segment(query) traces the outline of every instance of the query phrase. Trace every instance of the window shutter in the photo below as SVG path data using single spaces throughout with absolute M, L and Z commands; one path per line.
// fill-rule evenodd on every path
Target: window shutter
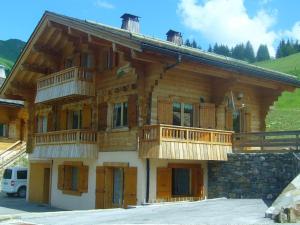
M 201 103 L 200 106 L 200 118 L 199 116 L 200 123 L 200 127 L 205 128 L 214 129 L 216 124 L 215 117 L 215 104 L 211 103 Z
M 130 205 L 136 205 L 137 203 L 137 168 L 135 167 L 127 167 L 129 168 L 124 168 L 124 206 L 122 207 L 126 208 Z
M 78 191 L 81 192 L 87 193 L 88 191 L 88 175 L 89 167 L 87 166 L 80 166 L 79 169 L 79 177 L 78 181 L 79 179 L 78 186 Z
M 200 111 L 200 105 L 199 103 L 195 103 L 194 105 L 193 103 L 193 124 L 194 122 L 193 126 L 196 127 L 200 127 L 199 118 L 200 120 L 200 113 L 199 115 Z
M 172 104 L 172 102 L 168 100 L 163 100 L 159 99 L 158 101 L 157 110 L 157 114 L 158 124 L 167 124 L 171 125 L 173 122 Z
M 47 131 L 53 131 L 54 130 L 53 127 L 53 113 L 51 112 L 48 113 L 47 124 Z
M 60 130 L 66 130 L 67 128 L 67 110 L 63 109 L 60 111 Z
M 171 198 L 171 181 L 172 169 L 170 168 L 157 168 L 157 188 L 156 199 L 163 199 L 167 200 Z
M 104 167 L 100 167 L 100 166 L 96 168 L 96 209 L 102 209 L 106 208 L 104 206 L 105 188 L 105 171 Z
M 58 178 L 57 187 L 59 190 L 63 190 L 64 188 L 64 165 L 59 165 L 58 168 Z
M 128 116 L 129 124 L 129 128 L 135 127 L 137 126 L 138 112 L 138 107 L 137 103 L 138 97 L 137 95 L 130 95 L 128 101 Z
M 91 114 L 92 110 L 91 112 L 91 107 L 88 105 L 84 105 L 83 108 L 83 129 L 87 129 L 91 128 L 91 116 L 92 116 Z
M 99 104 L 99 129 L 102 130 L 106 130 L 107 126 L 107 117 L 108 105 L 105 101 L 104 103 Z
M 192 171 L 192 186 L 193 196 L 198 198 L 202 198 L 204 193 L 203 192 L 203 171 L 201 167 L 197 167 L 199 168 L 193 168 Z
M 232 109 L 231 109 L 227 107 L 225 111 L 225 129 L 228 130 L 233 130 L 233 114 Z

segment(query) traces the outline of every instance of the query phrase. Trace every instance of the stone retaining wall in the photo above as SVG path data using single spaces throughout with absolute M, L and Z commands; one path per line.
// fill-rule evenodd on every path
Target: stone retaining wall
M 234 153 L 228 155 L 228 161 L 222 162 L 210 161 L 208 164 L 208 197 L 211 198 L 223 197 L 232 198 L 260 198 L 271 201 L 275 199 L 288 184 L 300 171 L 300 153 Z

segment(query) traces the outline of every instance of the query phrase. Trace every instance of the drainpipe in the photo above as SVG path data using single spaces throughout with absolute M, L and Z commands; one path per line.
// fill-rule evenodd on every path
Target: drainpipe
M 149 194 L 150 178 L 150 160 L 148 157 L 146 160 L 146 203 L 149 203 Z
M 177 57 L 177 62 L 173 64 L 169 65 L 165 67 L 164 68 L 164 72 L 166 72 L 171 69 L 175 67 L 182 62 L 182 57 L 179 53 Z

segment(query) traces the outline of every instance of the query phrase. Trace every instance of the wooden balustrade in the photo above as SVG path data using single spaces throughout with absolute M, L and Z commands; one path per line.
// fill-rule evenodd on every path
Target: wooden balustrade
M 88 130 L 61 130 L 63 131 L 58 131 L 43 133 L 39 133 L 35 134 L 35 144 L 38 145 L 42 145 L 47 144 L 45 145 L 54 144 L 64 144 L 79 143 L 96 144 L 97 142 L 97 132 Z
M 214 143 L 224 145 L 232 145 L 232 136 L 233 132 L 227 131 L 216 130 L 197 128 L 184 127 L 168 125 L 146 125 L 143 129 L 142 141 L 172 141 L 182 142 L 205 143 Z
M 93 80 L 93 72 L 83 68 L 77 67 L 72 67 L 49 75 L 45 77 L 40 78 L 37 82 L 37 89 L 40 90 L 46 88 L 47 88 L 58 85 L 63 83 L 68 82 L 75 80 L 80 80 L 90 82 Z
M 276 131 L 274 132 L 262 132 L 242 133 L 238 133 L 233 135 L 233 141 L 234 149 L 238 150 L 242 150 L 246 149 L 248 150 L 252 150 L 251 148 L 255 148 L 254 150 L 279 150 L 283 148 L 287 148 L 293 150 L 300 150 L 300 131 Z

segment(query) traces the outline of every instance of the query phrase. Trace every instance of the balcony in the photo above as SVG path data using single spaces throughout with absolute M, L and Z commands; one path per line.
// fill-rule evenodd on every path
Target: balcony
M 58 131 L 43 133 L 38 133 L 34 135 L 35 145 L 32 157 L 45 158 L 97 158 L 98 154 L 97 135 L 97 131 L 85 130 L 61 130 L 63 131 Z
M 58 72 L 42 78 L 37 81 L 37 93 L 35 103 L 40 103 L 49 101 L 61 98 L 70 97 L 74 97 L 95 96 L 95 90 L 93 82 L 94 77 L 92 72 L 89 72 L 82 68 L 77 67 L 73 67 Z
M 140 140 L 139 153 L 141 158 L 170 159 L 195 160 L 214 160 L 227 161 L 227 153 L 232 153 L 232 138 L 233 132 L 227 131 L 196 128 L 184 127 L 168 125 L 163 125 L 148 125 L 144 126 Z

